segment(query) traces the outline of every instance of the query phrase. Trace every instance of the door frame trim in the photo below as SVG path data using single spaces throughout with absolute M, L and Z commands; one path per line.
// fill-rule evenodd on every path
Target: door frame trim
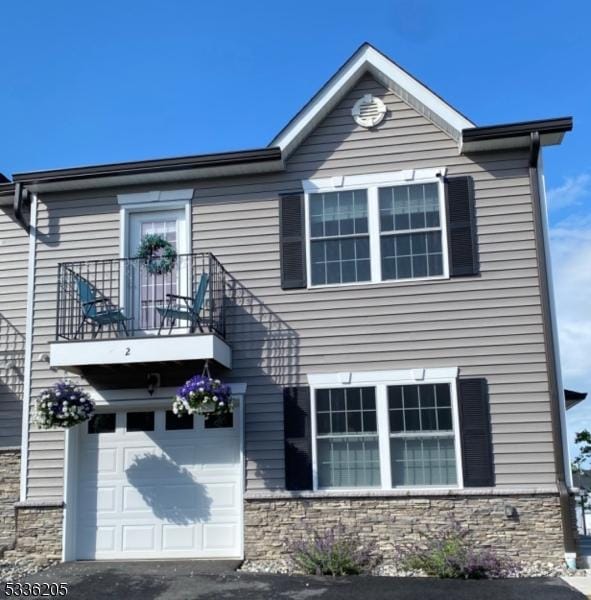
M 64 488 L 63 492 L 64 510 L 62 538 L 62 562 L 75 561 L 77 552 L 76 543 L 78 472 L 78 460 L 81 425 L 65 430 Z M 90 394 L 96 404 L 97 412 L 103 412 L 108 408 L 119 410 L 146 408 L 161 410 L 170 405 L 171 401 L 161 397 L 168 395 L 172 398 L 177 388 L 160 388 L 159 393 L 160 399 L 155 399 L 151 397 L 145 398 L 146 390 L 142 388 L 134 389 L 106 390 L 90 390 Z M 229 383 L 233 393 L 238 399 L 238 408 L 240 417 L 239 440 L 239 456 L 240 476 L 238 489 L 240 494 L 239 527 L 239 559 L 244 560 L 244 506 L 245 484 L 245 399 L 247 383 Z
M 176 200 L 163 200 L 155 196 L 153 200 L 129 203 L 124 203 L 119 198 L 120 209 L 120 238 L 119 257 L 123 259 L 128 258 L 128 248 L 130 237 L 130 215 L 139 213 L 162 212 L 169 210 L 184 210 L 186 245 L 187 253 L 191 254 L 193 249 L 192 230 L 192 203 L 193 189 L 167 192 L 167 198 L 175 196 Z M 125 269 L 121 268 L 119 277 L 120 301 L 121 305 L 124 309 L 129 301 Z M 153 192 L 144 194 L 137 194 L 137 196 L 161 195 L 165 192 Z M 117 197 L 121 198 L 128 195 L 121 195 Z M 136 196 L 135 193 L 128 196 Z

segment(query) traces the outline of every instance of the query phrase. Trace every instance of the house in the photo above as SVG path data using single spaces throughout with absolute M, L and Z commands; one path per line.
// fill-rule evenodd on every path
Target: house
M 548 246 L 542 148 L 560 144 L 572 125 L 571 117 L 479 127 L 370 44 L 363 44 L 264 149 L 15 174 L 0 185 L 1 316 L 15 341 L 15 357 L 6 362 L 0 398 L 1 473 L 14 484 L 2 489 L 2 532 L 7 558 L 26 555 L 63 559 L 222 558 L 276 559 L 284 555 L 284 539 L 339 521 L 376 542 L 388 559 L 396 542 L 413 538 L 418 527 L 459 520 L 470 527 L 476 539 L 522 561 L 560 562 L 577 548 Z M 91 421 L 69 429 L 40 429 L 35 419 L 35 398 L 62 377 L 72 377 L 94 398 L 97 414 Z M 193 375 L 209 372 L 231 386 L 235 411 L 221 420 L 199 415 L 179 418 L 170 411 L 177 388 Z M 151 272 L 137 255 L 147 233 L 163 236 L 176 250 L 174 265 Z M 203 273 L 208 275 L 197 321 L 164 317 L 167 294 L 188 297 L 185 310 L 193 306 Z M 100 321 L 96 307 L 101 301 L 111 316 Z

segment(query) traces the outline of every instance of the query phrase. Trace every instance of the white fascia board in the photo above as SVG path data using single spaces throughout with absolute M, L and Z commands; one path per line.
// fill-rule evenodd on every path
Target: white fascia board
M 401 87 L 420 102 L 461 134 L 463 129 L 476 126 L 425 86 L 389 59 L 370 46 L 366 45 L 354 54 L 335 79 L 327 84 L 293 121 L 272 140 L 269 146 L 279 146 L 283 153 L 284 158 L 291 154 L 297 144 L 336 104 L 358 80 L 364 72 L 378 73 L 388 81 Z
M 379 185 L 385 185 L 394 183 L 415 182 L 425 180 L 432 180 L 436 178 L 445 176 L 448 167 L 441 167 L 439 168 L 410 169 L 392 172 L 385 172 L 372 174 L 350 175 L 335 177 L 318 178 L 302 181 L 302 185 L 304 192 L 309 193 L 336 191 L 347 189 Z
M 459 367 L 448 367 L 444 368 L 424 368 L 383 371 L 351 372 L 317 373 L 308 373 L 307 377 L 309 385 L 315 387 L 333 386 L 335 387 L 390 383 L 408 382 L 413 383 L 422 383 L 438 381 L 449 381 L 457 378 L 459 371 Z
M 403 69 L 373 48 L 369 47 L 366 49 L 367 55 L 367 61 L 369 65 L 405 90 L 454 128 L 460 132 L 464 129 L 474 127 L 474 124 L 419 81 L 413 77 Z
M 158 202 L 167 202 L 183 200 L 183 201 L 192 200 L 194 191 L 192 187 L 187 189 L 169 190 L 143 192 L 122 194 L 117 195 L 118 205 L 138 204 Z
M 108 365 L 211 359 L 226 367 L 231 369 L 231 348 L 221 339 L 214 335 L 188 335 L 184 336 L 150 336 L 139 338 L 123 338 L 111 340 L 56 342 L 50 344 L 50 366 L 57 368 L 68 368 L 95 365 Z

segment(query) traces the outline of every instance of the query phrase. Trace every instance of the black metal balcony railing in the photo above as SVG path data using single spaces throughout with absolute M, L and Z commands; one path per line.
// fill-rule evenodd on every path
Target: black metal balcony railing
M 226 280 L 226 271 L 212 253 L 194 253 L 177 256 L 173 269 L 166 273 L 153 273 L 148 270 L 145 260 L 137 258 L 113 259 L 63 263 L 58 264 L 56 340 L 110 339 L 127 336 L 157 335 L 203 332 L 216 333 L 223 337 L 225 332 L 224 311 Z M 200 283 L 205 292 L 201 298 L 198 292 Z

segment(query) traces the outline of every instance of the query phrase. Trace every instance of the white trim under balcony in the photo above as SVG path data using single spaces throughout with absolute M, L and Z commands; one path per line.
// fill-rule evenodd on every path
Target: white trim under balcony
M 131 337 L 112 339 L 56 342 L 50 343 L 50 367 L 71 370 L 84 366 L 97 365 L 119 365 L 176 361 L 212 360 L 227 368 L 232 368 L 232 358 L 230 346 L 218 336 L 214 334 Z

